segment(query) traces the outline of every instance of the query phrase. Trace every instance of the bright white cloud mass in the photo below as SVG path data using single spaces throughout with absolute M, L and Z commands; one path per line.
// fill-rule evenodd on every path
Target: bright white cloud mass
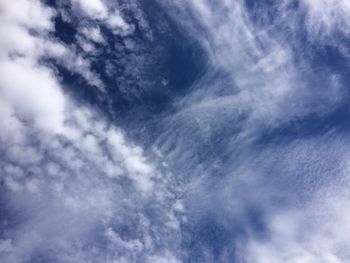
M 281 1 L 235 0 L 128 1 L 90 0 L 1 0 L 0 5 L 0 141 L 0 261 L 6 263 L 70 262 L 112 263 L 123 262 L 177 263 L 184 262 L 291 263 L 337 263 L 350 262 L 350 194 L 349 189 L 350 155 L 348 91 L 350 49 L 349 28 L 350 4 L 349 0 L 285 0 Z

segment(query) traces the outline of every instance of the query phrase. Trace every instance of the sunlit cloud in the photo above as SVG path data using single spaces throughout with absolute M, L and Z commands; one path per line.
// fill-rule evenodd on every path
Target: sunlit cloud
M 230 0 L 153 1 L 149 3 L 99 0 L 89 1 L 73 0 L 54 3 L 35 0 L 4 1 L 0 2 L 0 116 L 2 123 L 0 134 L 0 256 L 6 263 L 47 261 L 52 262 L 243 262 L 300 262 L 304 263 L 329 262 L 347 262 L 350 256 L 346 248 L 349 241 L 348 147 L 347 102 L 348 50 L 347 46 L 350 5 L 347 0 L 287 1 L 282 2 Z

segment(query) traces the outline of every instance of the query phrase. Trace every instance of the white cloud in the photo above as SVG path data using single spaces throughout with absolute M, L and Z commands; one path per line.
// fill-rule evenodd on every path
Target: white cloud
M 10 24 L 14 23 L 20 26 L 24 26 L 28 28 L 34 28 L 37 30 L 51 30 L 53 26 L 51 20 L 55 13 L 53 9 L 43 6 L 39 1 L 33 0 L 19 0 L 14 2 L 9 0 L 3 0 L 1 3 L 1 11 L 3 15 L 1 18 L 1 21 L 6 23 L 6 26 L 9 22 Z
M 253 136 L 262 127 L 275 127 L 294 119 L 312 114 L 321 115 L 327 114 L 341 101 L 343 90 L 339 85 L 334 89 L 333 76 L 324 75 L 325 79 L 322 83 L 323 88 L 316 91 L 311 81 L 319 81 L 319 75 L 310 75 L 314 72 L 301 59 L 296 63 L 295 57 L 299 58 L 303 50 L 296 50 L 293 41 L 283 41 L 283 33 L 274 31 L 274 24 L 263 26 L 254 24 L 251 20 L 250 14 L 243 1 L 225 1 L 219 4 L 208 1 L 202 0 L 200 1 L 183 1 L 165 4 L 167 8 L 172 10 L 176 7 L 176 12 L 168 12 L 176 17 L 181 16 L 181 24 L 186 32 L 199 42 L 207 53 L 209 60 L 208 71 L 203 73 L 201 80 L 197 80 L 191 88 L 192 93 L 188 95 L 181 101 L 177 103 L 179 115 L 170 117 L 174 119 L 181 118 L 193 118 L 199 112 L 195 109 L 201 109 L 197 119 L 204 119 L 203 115 L 209 115 L 213 118 L 224 119 L 219 117 L 226 109 L 246 117 L 243 126 L 247 137 Z M 293 13 L 283 3 L 272 5 L 271 9 L 278 7 L 276 23 L 290 26 L 290 31 L 298 30 L 295 24 L 301 16 L 301 12 Z M 339 1 L 338 7 L 331 12 L 342 17 L 347 17 L 341 14 L 340 9 L 346 10 L 345 1 Z M 317 1 L 306 1 L 301 8 L 317 14 L 316 8 L 311 7 L 312 3 Z M 332 1 L 319 1 L 320 8 L 328 13 Z M 213 107 L 218 115 L 214 118 L 212 111 Z M 217 77 L 221 72 L 225 77 Z M 334 21 L 334 25 L 338 24 L 345 25 Z M 220 72 L 216 75 L 211 71 Z M 310 5 L 307 9 L 304 5 Z M 339 5 L 345 5 L 341 9 Z M 324 19 L 332 23 L 330 19 Z M 313 21 L 315 25 L 320 23 Z
M 306 14 L 306 26 L 309 32 L 313 37 L 317 39 L 321 37 L 327 37 L 332 35 L 336 31 L 341 32 L 346 34 L 346 35 L 350 33 L 349 28 L 350 24 L 348 18 L 350 14 L 350 5 L 349 1 L 345 0 L 311 0 L 307 1 L 301 0 L 302 6 L 305 10 Z
M 248 245 L 247 259 L 251 262 L 277 262 L 298 262 L 303 263 L 330 262 L 335 263 L 346 262 L 350 260 L 350 255 L 347 247 L 349 242 L 350 226 L 349 221 L 350 215 L 347 209 L 349 202 L 348 196 L 328 197 L 321 193 L 318 199 L 299 209 L 281 212 L 274 215 L 269 224 L 270 236 L 264 240 L 257 240 L 251 239 Z
M 81 30 L 81 31 L 84 36 L 89 39 L 90 39 L 95 42 L 99 43 L 103 43 L 104 41 L 104 39 L 99 28 L 100 27 L 92 27 L 88 28 L 86 27 Z
M 64 97 L 54 76 L 47 68 L 37 66 L 27 59 L 22 59 L 10 60 L 0 62 L 0 78 L 1 96 L 13 105 L 19 110 L 19 114 L 26 118 L 26 115 L 34 116 L 34 121 L 37 126 L 57 132 L 62 130 L 64 118 Z
M 120 34 L 124 36 L 129 34 L 133 33 L 134 29 L 134 26 L 127 23 L 125 21 L 122 17 L 120 13 L 117 11 L 116 11 L 108 18 L 107 23 L 107 24 L 116 34 Z
M 73 3 L 77 3 L 81 9 L 85 12 L 85 14 L 94 19 L 103 19 L 107 18 L 108 14 L 108 10 L 104 2 L 100 0 L 92 0 L 88 1 L 80 0 L 72 0 Z
M 14 109 L 13 109 L 12 105 L 7 102 L 3 101 L 5 100 L 0 99 L 0 117 L 3 121 L 3 123 L 6 128 L 1 131 L 0 135 L 1 143 L 3 144 L 11 142 L 20 143 L 18 142 L 23 142 L 24 138 L 23 133 L 24 133 L 23 128 L 21 123 L 18 119 L 14 117 L 15 115 Z
M 86 16 L 91 19 L 95 19 L 102 23 L 106 24 L 113 32 L 113 33 L 124 36 L 128 35 L 134 32 L 134 26 L 127 23 L 120 13 L 113 5 L 109 5 L 105 2 L 100 0 L 87 1 L 81 0 L 72 0 L 73 6 L 78 5 L 82 9 Z M 91 29 L 90 32 L 90 37 L 97 42 L 101 42 L 100 37 L 95 29 Z M 98 39 L 100 41 L 96 41 L 94 38 Z
M 189 114 L 197 105 L 204 111 L 210 111 L 209 108 L 214 107 L 220 113 L 219 107 L 226 108 L 248 114 L 246 128 L 253 127 L 257 123 L 264 125 L 276 125 L 281 122 L 286 121 L 295 116 L 303 113 L 294 107 L 286 108 L 285 100 L 289 101 L 288 105 L 292 105 L 291 101 L 300 99 L 300 90 L 304 87 L 298 76 L 298 73 L 292 60 L 292 55 L 289 47 L 280 43 L 270 36 L 267 31 L 262 28 L 258 28 L 251 22 L 245 6 L 239 1 L 227 1 L 213 7 L 211 2 L 199 1 L 181 2 L 177 4 L 179 9 L 183 12 L 184 27 L 202 44 L 209 57 L 209 67 L 226 73 L 227 79 L 226 83 L 215 83 L 220 81 L 207 72 L 202 76 L 202 80 L 196 82 L 191 95 L 187 96 L 179 105 L 179 111 Z M 200 33 L 194 23 L 199 23 L 203 28 L 205 34 Z M 191 18 L 185 15 L 191 11 Z M 227 93 L 223 96 L 216 94 Z
M 180 263 L 181 261 L 179 260 L 173 255 L 169 251 L 165 251 L 163 254 L 159 255 L 155 255 L 148 258 L 147 262 L 151 263 Z
M 107 228 L 105 232 L 106 237 L 112 241 L 117 247 L 118 248 L 122 247 L 123 248 L 131 251 L 132 252 L 138 252 L 143 250 L 144 248 L 144 247 L 143 243 L 139 240 L 132 240 L 126 241 L 121 239 L 119 235 L 111 228 Z
M 173 195 L 165 188 L 166 179 L 155 183 L 160 174 L 156 160 L 152 160 L 119 129 L 89 108 L 83 108 L 65 93 L 61 87 L 59 78 L 50 66 L 41 62 L 41 58 L 52 58 L 70 70 L 82 75 L 91 83 L 103 88 L 103 83 L 90 69 L 89 61 L 79 56 L 75 50 L 50 37 L 50 33 L 54 28 L 52 20 L 55 12 L 39 1 L 18 1 L 21 5 L 7 1 L 0 3 L 1 20 L 0 37 L 0 114 L 4 124 L 0 132 L 2 158 L 0 162 L 0 170 L 3 194 L 7 198 L 9 209 L 22 210 L 18 226 L 6 232 L 6 239 L 0 240 L 0 257 L 9 262 L 21 263 L 35 257 L 38 251 L 44 254 L 53 251 L 51 256 L 62 262 L 112 262 L 124 258 L 128 262 L 138 257 L 145 258 L 156 253 L 158 248 L 152 245 L 155 237 L 151 235 L 152 231 L 168 233 L 160 238 L 164 240 L 162 247 L 166 248 L 177 247 L 179 243 L 178 229 L 171 228 L 166 225 L 169 220 L 174 224 L 177 218 L 168 216 L 172 209 Z M 79 1 L 80 8 L 95 19 L 108 21 L 110 15 L 104 3 L 100 1 Z M 122 229 L 127 223 L 139 237 L 132 240 L 122 237 Z M 148 216 L 145 209 L 151 204 L 155 213 L 164 217 L 164 221 Z M 128 26 L 124 20 L 114 18 L 113 27 L 124 28 Z M 104 240 L 106 247 L 96 246 L 90 239 L 95 236 Z M 94 41 L 101 41 L 99 32 L 94 27 L 91 36 Z M 113 229 L 107 236 L 103 235 L 105 229 Z M 153 219 L 152 230 L 148 226 Z M 62 231 L 63 222 L 67 231 Z M 86 251 L 85 246 L 94 248 Z M 119 251 L 114 249 L 117 242 Z M 38 33 L 33 35 L 31 29 Z
M 181 222 L 196 224 L 199 217 L 209 214 L 227 229 L 234 224 L 243 229 L 249 228 L 248 217 L 250 206 L 258 206 L 271 222 L 268 226 L 270 237 L 259 239 L 253 233 L 247 236 L 247 248 L 241 251 L 252 262 L 341 262 L 348 258 L 346 246 L 349 242 L 348 214 L 344 208 L 350 204 L 346 198 L 312 200 L 316 188 L 332 176 L 334 182 L 345 175 L 338 170 L 346 148 L 342 143 L 320 139 L 294 142 L 283 147 L 267 145 L 264 150 L 254 148 L 251 138 L 260 135 L 261 127 L 274 128 L 294 118 L 313 113 L 320 114 L 320 107 L 326 112 L 339 102 L 339 82 L 336 74 L 331 77 L 332 86 L 325 92 L 326 104 L 319 107 L 300 106 L 300 100 L 305 104 L 313 100 L 313 90 L 308 90 L 293 59 L 293 52 L 289 46 L 274 39 L 267 29 L 255 27 L 241 1 L 224 1 L 213 6 L 210 1 L 201 0 L 173 3 L 177 6 L 176 15 L 188 33 L 202 43 L 209 59 L 209 70 L 214 69 L 227 76 L 227 80 L 218 79 L 212 72 L 205 72 L 174 107 L 177 112 L 161 122 L 163 130 L 155 144 L 158 158 L 170 161 L 159 168 L 161 161 L 134 143 L 117 127 L 89 108 L 84 108 L 64 93 L 57 75 L 50 67 L 38 62 L 43 57 L 54 58 L 69 69 L 81 75 L 92 85 L 96 85 L 103 91 L 103 83 L 90 68 L 90 61 L 75 50 L 51 38 L 47 31 L 54 30 L 52 19 L 55 12 L 35 0 L 12 3 L 8 1 L 1 3 L 0 50 L 0 116 L 5 124 L 0 133 L 3 155 L 0 166 L 4 192 L 13 208 L 21 211 L 18 229 L 9 230 L 5 239 L 0 240 L 0 255 L 13 262 L 22 262 L 37 251 L 55 251 L 60 262 L 132 262 L 138 260 L 146 262 L 180 262 Z M 105 42 L 98 26 L 104 24 L 116 34 L 124 36 L 134 33 L 134 25 L 108 2 L 74 0 L 72 12 L 79 8 L 92 24 L 82 29 L 80 43 L 87 53 L 95 51 L 92 42 L 101 43 Z M 345 25 L 346 1 L 303 1 L 303 7 L 307 11 L 308 29 L 313 32 L 325 30 L 326 34 Z M 305 189 L 308 202 L 301 208 L 276 208 L 275 200 L 282 200 L 289 204 Z M 176 200 L 184 195 L 186 205 L 190 205 L 194 212 L 189 217 L 183 216 L 188 212 L 182 202 Z M 282 188 L 282 182 L 291 182 L 290 189 Z M 341 9 L 345 12 L 338 18 L 334 14 Z M 214 149 L 215 143 L 222 144 L 224 148 Z M 193 18 L 185 17 L 188 12 L 197 20 L 192 24 Z M 95 246 L 94 237 L 104 245 Z M 124 40 L 128 48 L 133 49 L 133 44 Z M 39 30 L 35 36 L 27 29 Z M 61 231 L 63 222 L 69 231 Z

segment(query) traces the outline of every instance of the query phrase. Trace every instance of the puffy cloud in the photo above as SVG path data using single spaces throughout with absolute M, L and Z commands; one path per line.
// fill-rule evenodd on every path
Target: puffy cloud
M 116 11 L 108 18 L 107 23 L 108 25 L 115 33 L 123 35 L 127 35 L 134 32 L 134 26 L 127 23 L 125 21 L 122 17 L 120 13 Z
M 20 111 L 17 112 L 25 118 L 27 117 L 24 115 L 34 116 L 34 123 L 38 126 L 58 132 L 62 130 L 64 118 L 64 97 L 56 80 L 52 72 L 46 68 L 36 65 L 25 59 L 17 59 L 14 61 L 10 59 L 9 61 L 3 61 L 0 63 L 1 93 L 2 98 L 10 102 Z
M 85 1 L 83 0 L 74 0 L 71 2 L 76 3 L 77 3 L 81 9 L 85 12 L 85 14 L 94 19 L 103 19 L 107 18 L 108 14 L 108 10 L 104 2 L 100 0 Z
M 179 246 L 179 229 L 167 226 L 168 221 L 174 224 L 177 220 L 171 205 L 175 200 L 174 195 L 166 188 L 167 178 L 160 179 L 161 172 L 158 168 L 158 161 L 147 156 L 141 147 L 136 145 L 117 127 L 91 109 L 82 107 L 75 100 L 65 93 L 61 85 L 61 78 L 49 61 L 42 61 L 48 58 L 83 76 L 92 84 L 102 87 L 102 83 L 90 69 L 90 61 L 79 56 L 73 47 L 66 46 L 51 36 L 54 29 L 53 22 L 55 12 L 39 1 L 21 1 L 24 5 L 11 4 L 7 1 L 0 3 L 1 16 L 0 41 L 1 52 L 0 71 L 0 114 L 5 124 L 0 132 L 2 158 L 0 162 L 2 198 L 6 199 L 7 205 L 3 212 L 5 216 L 1 224 L 5 224 L 4 234 L 5 238 L 0 240 L 0 257 L 7 262 L 23 262 L 41 257 L 62 262 L 114 262 L 120 260 L 131 262 L 138 258 L 146 259 L 166 249 L 173 250 Z M 89 15 L 97 19 L 107 19 L 107 9 L 101 1 L 88 2 L 82 1 L 80 6 Z M 93 41 L 102 41 L 100 32 L 92 29 L 91 37 Z M 14 215 L 21 222 L 15 226 L 9 225 L 15 212 L 20 210 L 22 215 Z M 160 215 L 156 219 L 147 213 L 148 210 Z M 113 27 L 126 26 L 119 19 Z M 159 242 L 159 235 L 163 236 L 163 242 Z M 62 231 L 63 224 L 67 231 Z M 86 250 L 86 246 L 94 249 Z
M 104 39 L 99 28 L 100 27 L 94 27 L 88 28 L 86 27 L 81 30 L 81 31 L 85 37 L 92 40 L 93 41 L 99 43 L 103 43 L 104 41 Z
M 8 24 L 3 24 L 3 22 L 10 23 L 10 24 L 14 23 L 20 26 L 24 26 L 30 28 L 38 30 L 48 30 L 52 29 L 53 25 L 51 20 L 55 13 L 53 9 L 41 5 L 39 1 L 31 0 L 30 1 L 22 0 L 17 1 L 14 3 L 8 0 L 4 0 L 1 4 L 2 10 L 2 26 L 6 25 Z
M 91 19 L 95 19 L 103 23 L 109 27 L 115 34 L 119 34 L 123 36 L 133 33 L 134 29 L 133 25 L 128 24 L 117 9 L 109 4 L 109 2 L 105 2 L 100 0 L 87 1 L 79 0 L 72 0 L 73 5 L 78 5 L 83 11 L 85 15 Z

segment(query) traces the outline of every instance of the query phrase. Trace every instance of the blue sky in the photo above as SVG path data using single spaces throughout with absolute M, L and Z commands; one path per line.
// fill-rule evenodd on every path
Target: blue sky
M 350 4 L 348 0 L 284 0 L 280 1 L 236 0 L 125 1 L 85 0 L 3 0 L 0 5 L 0 115 L 2 122 L 0 133 L 0 257 L 3 263 L 73 262 L 110 263 L 134 262 L 171 263 L 210 262 L 261 263 L 341 263 L 350 261 L 348 245 L 350 241 L 349 142 L 349 62 Z

